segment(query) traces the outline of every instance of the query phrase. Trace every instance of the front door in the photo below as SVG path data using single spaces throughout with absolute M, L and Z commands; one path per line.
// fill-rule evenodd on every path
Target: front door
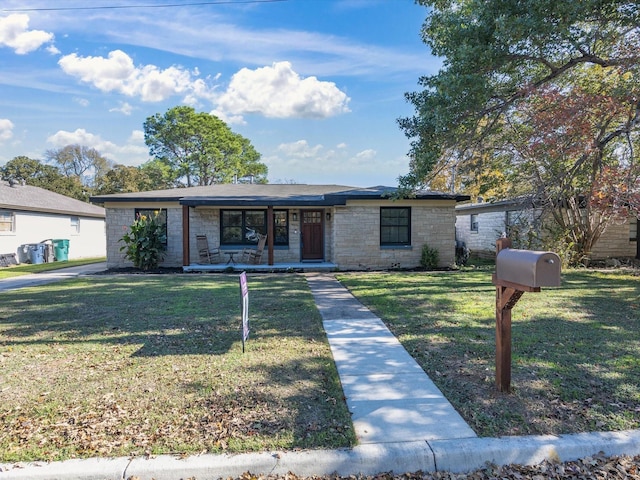
M 302 260 L 322 260 L 324 256 L 323 227 L 323 210 L 306 210 L 302 212 Z

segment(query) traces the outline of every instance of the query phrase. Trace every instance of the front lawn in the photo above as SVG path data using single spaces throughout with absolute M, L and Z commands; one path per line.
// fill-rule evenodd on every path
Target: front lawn
M 0 462 L 169 453 L 232 452 L 273 449 L 348 447 L 356 440 L 320 317 L 304 278 L 296 275 L 249 275 L 251 333 L 243 355 L 241 343 L 240 295 L 237 275 L 100 275 L 32 288 L 0 293 L 0 441 Z
M 541 293 L 525 293 L 513 310 L 512 343 L 512 394 L 499 393 L 495 386 L 495 288 L 491 282 L 491 268 L 457 272 L 410 273 L 363 273 L 341 274 L 337 277 L 354 295 L 378 314 L 476 432 L 481 436 L 570 433 L 598 430 L 615 430 L 640 428 L 640 278 L 637 271 L 605 271 L 571 270 L 564 272 L 562 286 L 558 288 L 543 288 Z

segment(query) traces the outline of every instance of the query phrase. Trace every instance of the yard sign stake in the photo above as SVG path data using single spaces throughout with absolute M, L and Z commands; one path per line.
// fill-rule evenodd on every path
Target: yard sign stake
M 248 314 L 249 300 L 248 287 L 246 275 L 246 272 L 242 272 L 239 278 L 241 294 L 242 320 L 242 352 L 245 353 L 245 343 L 249 336 L 249 323 Z

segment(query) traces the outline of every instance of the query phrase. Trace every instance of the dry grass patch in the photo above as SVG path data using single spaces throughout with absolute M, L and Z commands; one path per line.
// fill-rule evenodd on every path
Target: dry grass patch
M 292 275 L 249 276 L 251 336 L 242 354 L 238 277 L 234 275 L 128 275 L 122 276 L 98 276 L 0 294 L 0 420 L 4 427 L 0 433 L 0 461 L 63 459 L 77 457 L 171 453 L 182 454 L 209 452 L 351 446 L 354 440 L 351 422 L 317 309 L 303 277 Z

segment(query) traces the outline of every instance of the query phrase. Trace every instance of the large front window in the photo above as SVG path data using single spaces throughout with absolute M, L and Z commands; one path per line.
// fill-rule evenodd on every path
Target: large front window
M 221 215 L 221 245 L 255 245 L 258 241 L 258 234 L 267 235 L 267 210 L 222 210 Z M 273 211 L 274 245 L 288 245 L 288 211 Z
M 411 231 L 411 209 L 408 207 L 381 207 L 380 212 L 380 244 L 383 246 L 403 246 L 410 245 Z

